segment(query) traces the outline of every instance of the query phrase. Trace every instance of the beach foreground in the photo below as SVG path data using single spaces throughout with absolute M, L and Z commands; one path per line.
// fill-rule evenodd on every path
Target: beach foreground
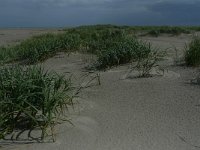
M 124 65 L 105 71 L 100 71 L 101 85 L 95 85 L 82 91 L 74 110 L 70 111 L 70 117 L 73 125 L 66 122 L 56 126 L 56 143 L 14 143 L 5 141 L 0 143 L 3 150 L 36 150 L 120 150 L 195 150 L 200 148 L 200 106 L 200 86 L 191 84 L 191 80 L 195 78 L 198 73 L 198 68 L 185 67 L 184 65 L 176 65 L 174 60 L 180 58 L 176 58 L 176 51 L 179 57 L 183 57 L 185 44 L 191 40 L 192 35 L 180 34 L 182 35 L 172 37 L 167 35 L 163 35 L 158 37 L 141 37 L 142 40 L 150 41 L 154 46 L 167 51 L 168 53 L 164 60 L 159 63 L 164 71 L 162 75 L 156 75 L 146 78 L 126 78 L 127 72 L 129 65 Z M 47 60 L 41 64 L 46 69 L 52 70 L 62 74 L 73 73 L 76 78 L 75 81 L 84 74 L 84 68 L 92 56 L 78 53 L 67 54 L 59 53 L 57 55 Z M 32 31 L 26 30 L 22 36 L 17 35 L 22 33 L 17 30 L 13 40 L 14 31 L 7 31 L 0 30 L 0 44 L 3 45 L 12 43 L 18 40 L 32 36 Z M 50 31 L 40 31 L 45 33 Z M 177 51 L 173 50 L 176 46 Z

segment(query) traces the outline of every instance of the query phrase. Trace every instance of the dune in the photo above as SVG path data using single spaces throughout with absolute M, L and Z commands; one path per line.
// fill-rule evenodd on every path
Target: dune
M 104 72 L 100 71 L 101 85 L 95 84 L 89 88 L 83 90 L 77 100 L 74 110 L 70 110 L 70 116 L 73 126 L 66 122 L 56 126 L 56 143 L 49 142 L 43 143 L 3 143 L 3 150 L 52 150 L 195 150 L 200 148 L 200 108 L 198 107 L 200 103 L 200 87 L 196 85 L 190 84 L 190 80 L 194 78 L 198 71 L 197 69 L 189 68 L 179 65 L 174 65 L 175 52 L 173 46 L 179 48 L 178 53 L 182 56 L 185 43 L 190 41 L 192 35 L 182 35 L 176 37 L 162 36 L 157 38 L 149 37 L 144 37 L 141 39 L 149 41 L 156 47 L 158 47 L 162 50 L 167 50 L 170 54 L 164 60 L 160 62 L 165 71 L 162 75 L 158 75 L 153 71 L 152 77 L 144 78 L 130 78 L 126 75 L 129 65 L 123 65 Z M 92 56 L 78 53 L 73 53 L 69 55 L 61 53 L 56 56 L 47 60 L 42 64 L 45 68 L 64 74 L 67 76 L 69 72 L 75 74 L 74 82 L 83 83 L 83 80 L 76 80 L 84 74 L 84 67 L 87 65 L 86 58 L 89 60 Z M 172 47 L 169 49 L 165 48 Z

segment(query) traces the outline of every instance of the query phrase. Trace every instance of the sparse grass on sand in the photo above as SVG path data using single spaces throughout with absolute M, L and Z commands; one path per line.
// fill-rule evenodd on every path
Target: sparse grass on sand
M 14 46 L 2 47 L 0 49 L 0 64 L 17 61 L 24 61 L 30 64 L 34 64 L 42 61 L 52 56 L 61 51 L 68 52 L 76 51 L 95 54 L 97 57 L 97 61 L 92 65 L 97 69 L 105 69 L 122 64 L 136 62 L 136 68 L 140 73 L 142 77 L 148 76 L 151 69 L 156 65 L 160 57 L 153 47 L 149 43 L 145 43 L 137 39 L 133 34 L 137 31 L 148 31 L 157 37 L 160 33 L 168 33 L 173 34 L 188 33 L 188 30 L 193 31 L 200 30 L 198 27 L 136 27 L 103 25 L 98 25 L 96 26 L 84 26 L 70 29 L 66 29 L 61 34 L 46 34 L 30 38 Z M 15 132 L 15 130 L 27 130 L 31 131 L 36 128 L 42 130 L 41 138 L 43 139 L 47 133 L 47 129 L 51 129 L 51 133 L 53 136 L 53 128 L 59 118 L 67 107 L 73 105 L 73 99 L 71 93 L 71 80 L 59 75 L 55 73 L 45 71 L 40 67 L 35 66 L 31 67 L 14 66 L 12 67 L 8 66 L 6 67 L 1 66 L 0 71 L 0 140 L 8 134 Z M 185 59 L 188 65 L 200 65 L 200 38 L 196 37 L 189 45 L 186 54 Z M 99 85 L 100 83 L 100 78 L 98 75 Z

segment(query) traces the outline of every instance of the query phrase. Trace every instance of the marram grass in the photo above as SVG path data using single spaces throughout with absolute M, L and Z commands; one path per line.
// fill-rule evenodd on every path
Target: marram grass
M 52 72 L 45 71 L 40 67 L 36 66 L 30 67 L 12 66 L 14 67 L 1 68 L 0 71 L 0 139 L 5 138 L 6 135 L 14 133 L 16 130 L 20 129 L 32 131 L 33 129 L 38 128 L 41 130 L 41 138 L 43 139 L 47 133 L 46 131 L 50 128 L 53 133 L 53 128 L 59 118 L 62 114 L 66 107 L 73 105 L 71 93 L 72 88 L 70 79 L 65 79 L 64 77 Z
M 186 48 L 185 59 L 187 65 L 194 66 L 199 66 L 200 64 L 200 37 L 194 37 L 193 39 Z
M 0 63 L 4 63 L 8 62 L 24 60 L 30 64 L 33 64 L 44 60 L 56 54 L 57 52 L 62 51 L 68 52 L 78 50 L 80 46 L 80 39 L 79 35 L 75 34 L 68 34 L 62 33 L 64 34 L 46 34 L 38 36 L 33 37 L 29 39 L 23 41 L 19 44 L 14 46 L 6 47 L 0 47 Z

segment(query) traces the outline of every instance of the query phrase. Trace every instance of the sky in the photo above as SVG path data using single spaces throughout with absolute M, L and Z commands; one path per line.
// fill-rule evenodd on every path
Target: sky
M 0 27 L 67 27 L 84 25 L 99 24 L 131 25 L 200 25 L 200 0 L 0 0 Z

